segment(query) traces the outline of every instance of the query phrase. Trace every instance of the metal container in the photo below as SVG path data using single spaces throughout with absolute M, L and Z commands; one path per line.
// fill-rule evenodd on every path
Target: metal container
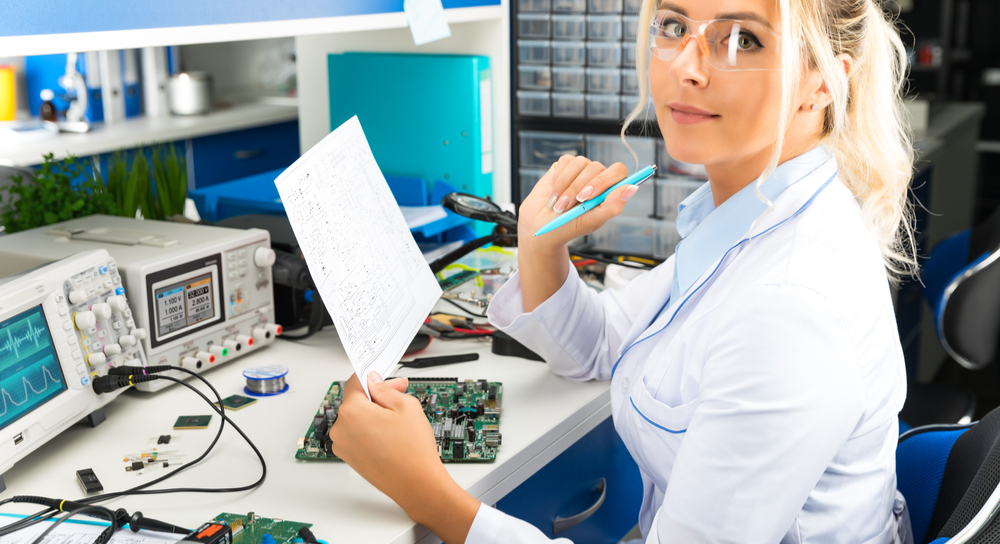
M 171 112 L 176 115 L 196 115 L 208 113 L 211 109 L 212 103 L 212 75 L 206 72 L 187 72 L 172 76 L 168 82 L 168 101 Z

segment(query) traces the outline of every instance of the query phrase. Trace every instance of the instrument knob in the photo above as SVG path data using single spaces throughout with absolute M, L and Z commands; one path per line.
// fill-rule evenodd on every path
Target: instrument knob
M 103 350 L 104 354 L 108 356 L 113 356 L 121 353 L 122 349 L 120 345 L 111 343 L 113 344 L 106 344 Z
M 128 335 L 123 335 L 118 338 L 119 344 L 124 347 L 128 348 L 136 344 L 136 340 L 134 336 Z
M 106 303 L 111 307 L 112 311 L 118 313 L 122 313 L 128 309 L 127 301 L 125 297 L 120 295 L 114 295 L 107 298 Z
M 256 266 L 262 268 L 269 267 L 273 265 L 276 259 L 276 254 L 273 249 L 265 247 L 258 247 L 254 252 L 253 257 L 253 261 Z
M 95 313 L 91 311 L 82 311 L 74 313 L 74 322 L 77 328 L 81 330 L 85 330 L 95 326 L 97 321 Z
M 85 292 L 80 290 L 74 290 L 69 293 L 69 299 L 71 303 L 76 304 L 83 302 L 88 298 Z
M 96 366 L 106 363 L 107 359 L 104 353 L 98 352 L 94 352 L 87 355 L 87 363 L 91 366 Z
M 95 315 L 98 319 L 103 320 L 110 319 L 112 313 L 112 309 L 110 305 L 106 303 L 97 303 L 92 305 L 91 305 L 90 309 Z
M 134 328 L 129 332 L 132 336 L 139 340 L 145 339 L 147 335 L 145 329 L 139 328 Z

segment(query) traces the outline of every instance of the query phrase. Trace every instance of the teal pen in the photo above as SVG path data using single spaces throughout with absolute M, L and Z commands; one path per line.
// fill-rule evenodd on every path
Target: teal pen
M 551 221 L 536 232 L 535 237 L 551 231 L 565 224 L 603 203 L 610 193 L 617 189 L 626 185 L 640 185 L 654 175 L 657 166 L 650 165 L 640 170 L 614 185 L 599 195 L 580 204 L 568 210 Z

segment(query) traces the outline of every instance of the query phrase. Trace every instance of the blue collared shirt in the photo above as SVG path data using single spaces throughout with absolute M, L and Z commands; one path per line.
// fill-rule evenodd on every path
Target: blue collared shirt
M 746 235 L 753 223 L 769 207 L 755 195 L 756 182 L 752 182 L 724 202 L 716 209 L 710 183 L 706 183 L 679 204 L 676 225 L 678 232 L 682 239 L 675 249 L 675 270 L 670 297 L 664 307 L 668 307 L 690 288 L 695 281 L 702 276 L 709 266 L 720 258 Z M 761 193 L 772 202 L 787 188 L 807 176 L 829 159 L 831 154 L 824 146 L 819 146 L 781 164 L 761 185 Z

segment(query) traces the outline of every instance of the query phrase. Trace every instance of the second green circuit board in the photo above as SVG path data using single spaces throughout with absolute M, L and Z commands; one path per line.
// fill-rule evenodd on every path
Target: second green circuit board
M 439 455 L 443 462 L 473 462 L 494 461 L 502 439 L 499 429 L 499 422 L 502 403 L 502 384 L 498 382 L 466 380 L 460 381 L 456 378 L 411 378 L 406 392 L 419 400 L 430 423 L 435 436 Z M 336 420 L 341 402 L 345 383 L 339 381 L 332 384 L 313 418 L 304 437 L 300 438 L 295 458 L 301 460 L 340 460 L 332 451 L 332 444 L 328 436 L 329 429 Z

